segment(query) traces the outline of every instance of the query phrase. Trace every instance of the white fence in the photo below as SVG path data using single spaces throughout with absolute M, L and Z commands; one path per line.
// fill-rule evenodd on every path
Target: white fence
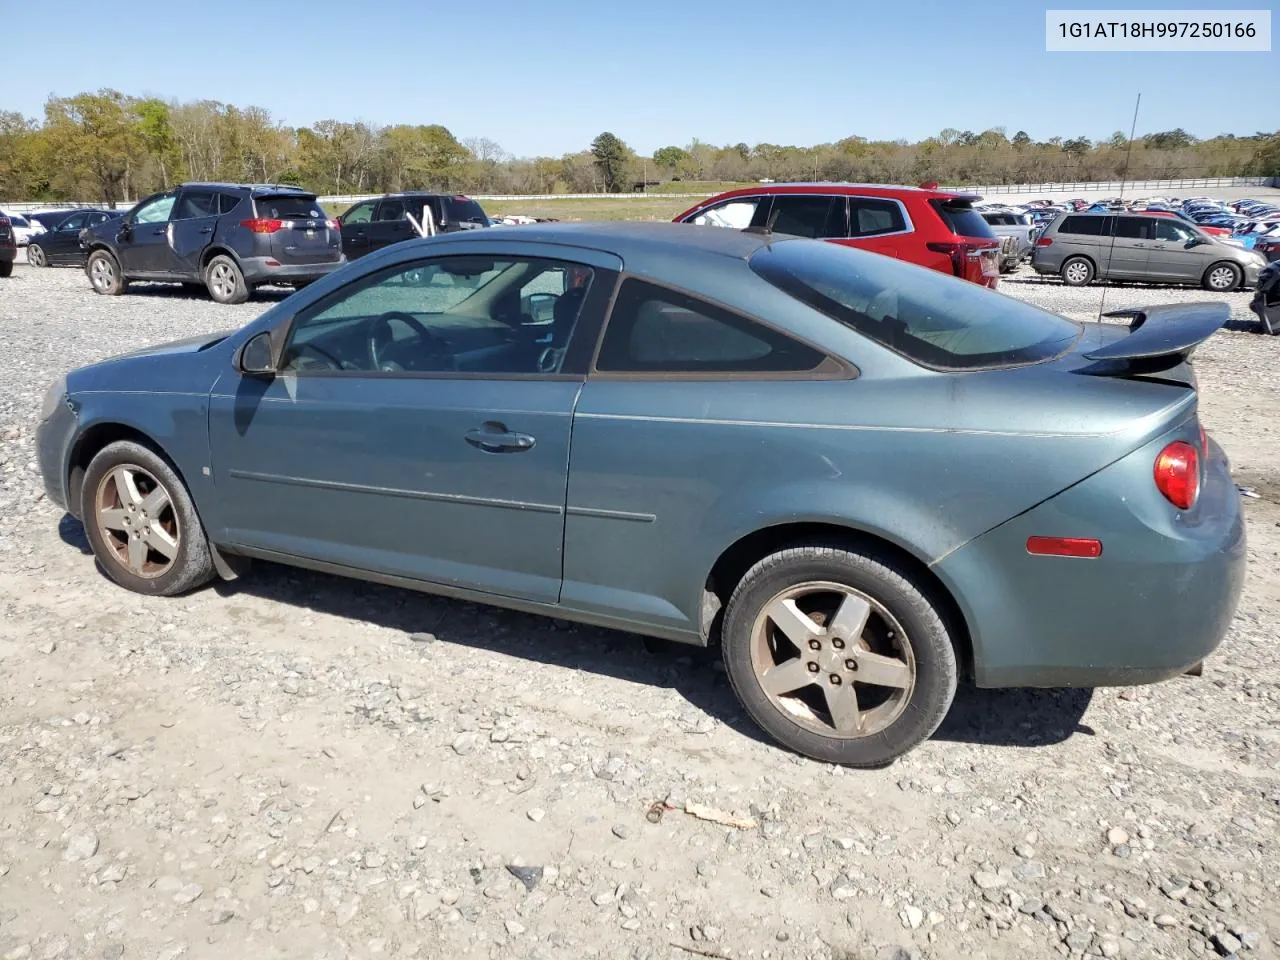
M 941 186 L 944 190 L 989 195 L 1010 194 L 1081 193 L 1105 191 L 1119 193 L 1122 188 L 1126 196 L 1168 193 L 1178 194 L 1189 190 L 1258 187 L 1280 187 L 1280 178 L 1254 177 L 1219 177 L 1215 178 L 1190 178 L 1132 181 L 1108 181 L 989 185 Z M 513 201 L 602 200 L 622 202 L 651 198 L 694 200 L 708 196 L 710 192 L 692 193 L 655 193 L 630 192 L 615 194 L 592 193 L 580 194 L 510 195 L 468 194 L 478 201 Z M 84 206 L 99 206 L 98 202 L 0 202 L 0 210 L 15 213 L 25 213 L 37 210 L 66 209 Z M 364 200 L 372 199 L 382 194 L 320 196 L 322 203 L 342 208 Z M 127 208 L 134 201 L 121 201 L 117 206 Z

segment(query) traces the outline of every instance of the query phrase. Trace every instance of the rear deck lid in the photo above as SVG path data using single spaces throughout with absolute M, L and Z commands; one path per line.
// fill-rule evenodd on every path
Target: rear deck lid
M 315 196 L 295 193 L 254 195 L 254 202 L 258 221 L 267 221 L 261 225 L 261 231 L 271 236 L 271 255 L 285 265 L 309 264 L 336 261 L 341 257 L 341 235 L 336 223 L 329 219 Z

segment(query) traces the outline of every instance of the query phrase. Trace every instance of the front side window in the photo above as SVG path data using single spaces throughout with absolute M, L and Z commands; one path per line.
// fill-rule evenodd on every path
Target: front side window
M 750 266 L 759 276 L 809 306 L 850 327 L 869 339 L 922 365 L 948 371 L 1032 364 L 1060 355 L 1076 341 L 1081 328 L 1069 320 L 1014 299 L 932 271 L 925 271 L 895 259 L 871 255 L 839 245 L 780 242 L 760 249 L 751 257 Z
M 459 255 L 400 265 L 360 279 L 298 314 L 281 362 L 285 372 L 314 373 L 396 374 L 401 373 L 557 374 L 595 273 L 589 267 L 546 259 Z
M 845 202 L 843 197 L 814 196 L 787 194 L 775 196 L 770 216 L 773 232 L 811 238 L 846 237 L 848 233 L 845 217 Z
M 1162 241 L 1185 242 L 1191 240 L 1196 236 L 1195 231 L 1170 219 L 1160 218 L 1155 225 L 1155 240 Z
M 711 303 L 630 277 L 623 284 L 615 301 L 595 365 L 599 372 L 632 373 L 733 374 L 805 372 L 813 370 L 824 361 L 824 354 L 783 334 Z
M 850 225 L 849 236 L 854 237 L 869 237 L 878 235 L 905 231 L 907 226 L 901 206 L 897 202 L 887 199 L 852 197 L 848 200 Z
M 216 194 L 211 191 L 185 191 L 182 196 L 173 215 L 172 220 L 182 220 L 204 218 L 217 215 L 218 209 L 218 199 Z
M 699 225 L 716 226 L 730 229 L 743 230 L 755 224 L 760 225 L 761 221 L 756 218 L 762 204 L 767 208 L 767 198 L 751 197 L 730 200 L 704 210 L 684 222 Z
M 88 214 L 77 214 L 63 221 L 58 227 L 58 232 L 77 232 L 84 227 L 87 221 Z
M 146 202 L 136 209 L 133 218 L 133 222 L 141 224 L 161 223 L 168 221 L 176 199 L 173 194 L 167 194 Z

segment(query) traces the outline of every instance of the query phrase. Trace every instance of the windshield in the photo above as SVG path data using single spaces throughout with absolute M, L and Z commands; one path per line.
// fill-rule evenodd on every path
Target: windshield
M 1034 364 L 1062 354 L 1075 342 L 1082 328 L 1067 319 L 971 283 L 889 258 L 830 244 L 789 241 L 772 244 L 753 254 L 749 265 L 758 275 L 797 299 L 922 366 L 945 370 L 966 370 Z
M 259 216 L 270 219 L 292 219 L 296 218 L 322 220 L 327 218 L 315 197 L 289 195 L 285 196 L 256 196 L 254 200 Z

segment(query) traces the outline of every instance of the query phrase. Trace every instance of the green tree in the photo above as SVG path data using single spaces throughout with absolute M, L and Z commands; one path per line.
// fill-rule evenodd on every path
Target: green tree
M 682 162 L 689 158 L 689 153 L 680 147 L 674 146 L 666 146 L 654 151 L 652 160 L 659 166 L 674 169 Z
M 1195 139 L 1182 128 L 1177 128 L 1171 131 L 1160 132 L 1143 136 L 1143 142 L 1147 147 L 1155 149 L 1178 149 L 1187 147 L 1194 143 Z
M 171 174 L 181 164 L 181 156 L 171 122 L 169 104 L 154 97 L 136 102 L 134 108 L 138 134 L 146 150 L 159 169 L 161 189 L 168 189 Z
M 630 152 L 625 143 L 612 133 L 607 131 L 600 134 L 593 140 L 590 148 L 595 166 L 602 179 L 606 192 L 616 193 L 620 191 L 626 176 L 626 170 L 630 156 Z
M 137 165 L 144 148 L 138 129 L 132 101 L 117 91 L 105 89 L 95 93 L 84 93 L 65 98 L 51 98 L 46 105 L 45 132 L 52 152 L 59 160 L 58 178 L 63 189 L 89 191 L 99 200 L 112 206 L 128 194 L 130 173 Z
M 1014 135 L 1011 142 L 1017 148 L 1021 149 L 1030 145 L 1032 141 L 1029 135 L 1024 130 L 1019 130 Z

